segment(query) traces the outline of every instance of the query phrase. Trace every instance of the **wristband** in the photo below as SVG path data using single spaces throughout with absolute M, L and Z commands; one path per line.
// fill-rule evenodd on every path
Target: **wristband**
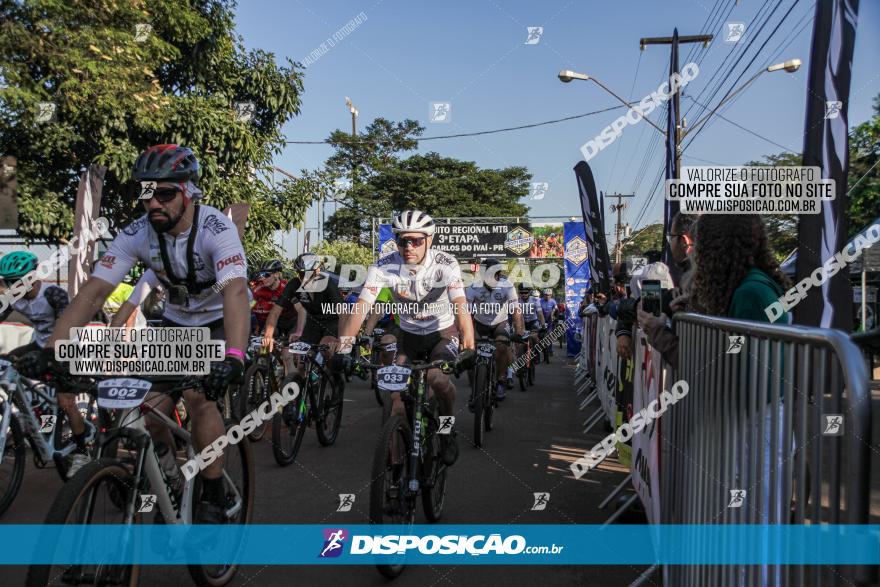
M 231 356 L 235 357 L 244 362 L 245 356 L 244 352 L 242 350 L 232 347 L 227 348 L 225 353 L 227 356 Z
M 356 341 L 356 337 L 352 336 L 340 336 L 339 340 L 342 345 L 350 344 L 348 345 L 354 345 Z

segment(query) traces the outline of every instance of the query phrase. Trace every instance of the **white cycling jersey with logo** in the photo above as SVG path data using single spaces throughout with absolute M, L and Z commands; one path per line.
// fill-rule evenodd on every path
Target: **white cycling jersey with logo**
M 191 228 L 175 238 L 166 233 L 159 235 L 150 225 L 148 217 L 144 215 L 122 230 L 113 241 L 93 272 L 93 276 L 117 285 L 137 261 L 141 261 L 154 271 L 157 278 L 167 287 L 171 285 L 163 265 L 158 238 L 165 238 L 172 273 L 179 279 L 185 279 L 187 274 L 187 244 Z M 193 249 L 193 261 L 196 281 L 203 283 L 223 283 L 237 277 L 247 278 L 247 268 L 243 247 L 235 227 L 231 220 L 220 211 L 210 206 L 200 205 L 199 216 L 199 225 Z M 223 318 L 223 298 L 219 289 L 209 286 L 197 293 L 188 295 L 187 305 L 177 305 L 166 301 L 164 317 L 176 323 L 187 326 L 202 325 Z
M 394 303 L 398 305 L 394 309 L 400 316 L 400 328 L 407 333 L 422 335 L 433 333 L 449 327 L 454 323 L 452 300 L 465 297 L 460 269 L 456 259 L 445 252 L 429 249 L 421 265 L 407 265 L 400 253 L 396 251 L 382 258 L 369 268 L 365 284 L 358 299 L 370 304 L 374 302 L 380 290 L 384 287 L 389 288 Z M 421 312 L 417 306 L 429 305 L 431 312 Z
M 475 283 L 468 287 L 465 292 L 470 311 L 475 321 L 485 325 L 494 326 L 507 321 L 509 315 L 513 313 L 518 299 L 514 286 L 506 280 L 501 280 L 495 288 L 488 289 L 482 284 Z

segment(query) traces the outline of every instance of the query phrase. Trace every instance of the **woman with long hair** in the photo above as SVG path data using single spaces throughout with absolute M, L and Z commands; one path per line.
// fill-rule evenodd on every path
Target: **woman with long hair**
M 695 271 L 691 300 L 694 309 L 705 314 L 765 322 L 771 322 L 764 309 L 779 298 L 790 286 L 789 280 L 782 272 L 770 249 L 767 234 L 761 217 L 757 215 L 721 215 L 707 214 L 701 216 L 696 222 Z M 788 317 L 784 314 L 784 321 L 788 323 Z

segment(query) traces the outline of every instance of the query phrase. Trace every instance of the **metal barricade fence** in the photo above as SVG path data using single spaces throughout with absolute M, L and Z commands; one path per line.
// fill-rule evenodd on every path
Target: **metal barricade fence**
M 675 320 L 679 341 L 679 363 L 672 380 L 686 380 L 690 392 L 661 416 L 661 524 L 868 524 L 871 422 L 867 369 L 859 350 L 844 333 L 832 330 L 768 324 L 677 313 Z M 665 585 L 809 585 L 867 582 L 875 578 L 876 569 L 864 567 L 695 565 L 664 567 Z M 728 544 L 731 554 L 746 545 Z

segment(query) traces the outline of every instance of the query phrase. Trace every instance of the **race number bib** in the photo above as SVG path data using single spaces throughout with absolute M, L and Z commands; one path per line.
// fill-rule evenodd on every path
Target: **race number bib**
M 411 371 L 409 368 L 398 366 L 388 366 L 377 370 L 377 384 L 380 389 L 391 392 L 404 391 L 407 387 Z
M 112 409 L 119 408 L 130 408 L 139 406 L 144 400 L 148 392 L 152 386 L 151 382 L 138 379 L 126 378 L 116 378 L 97 382 L 98 396 L 97 402 L 99 407 Z

